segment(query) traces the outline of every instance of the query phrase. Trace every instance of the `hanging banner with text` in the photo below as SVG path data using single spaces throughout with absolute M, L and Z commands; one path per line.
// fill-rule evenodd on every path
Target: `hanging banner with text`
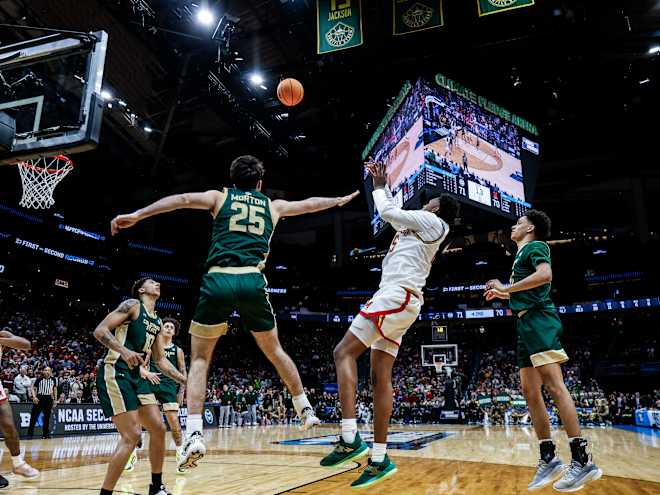
M 533 0 L 477 0 L 479 15 L 480 17 L 501 12 L 531 6 L 536 2 Z
M 392 0 L 393 4 L 393 35 L 402 35 L 440 27 L 444 25 L 443 15 L 442 0 Z
M 361 0 L 317 0 L 317 54 L 322 54 L 355 47 L 361 45 L 363 41 L 361 6 Z

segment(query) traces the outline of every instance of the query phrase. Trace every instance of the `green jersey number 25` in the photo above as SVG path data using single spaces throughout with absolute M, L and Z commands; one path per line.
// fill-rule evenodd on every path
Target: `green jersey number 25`
M 255 235 L 263 235 L 265 227 L 265 222 L 264 217 L 266 209 L 260 206 L 250 205 L 240 202 L 232 202 L 230 209 L 236 213 L 232 215 L 230 219 L 229 230 L 236 232 L 248 232 Z M 247 224 L 241 223 L 246 219 L 249 219 Z

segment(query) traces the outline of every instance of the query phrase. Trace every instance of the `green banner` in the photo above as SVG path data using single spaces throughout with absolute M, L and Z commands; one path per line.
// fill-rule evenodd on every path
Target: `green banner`
M 477 0 L 478 8 L 480 17 L 487 15 L 520 8 L 532 6 L 536 2 L 533 0 Z
M 361 6 L 361 0 L 317 0 L 317 54 L 322 54 L 355 47 L 361 45 L 363 41 Z
M 444 25 L 442 0 L 392 0 L 393 6 L 393 35 L 402 35 L 439 27 Z

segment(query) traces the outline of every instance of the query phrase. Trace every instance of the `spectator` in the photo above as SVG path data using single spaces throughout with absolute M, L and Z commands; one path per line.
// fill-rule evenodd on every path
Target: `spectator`
M 14 378 L 13 387 L 13 394 L 17 396 L 21 402 L 28 402 L 28 399 L 31 398 L 30 391 L 31 393 L 31 385 L 32 381 L 27 375 L 28 367 L 24 365 L 20 367 L 20 373 Z

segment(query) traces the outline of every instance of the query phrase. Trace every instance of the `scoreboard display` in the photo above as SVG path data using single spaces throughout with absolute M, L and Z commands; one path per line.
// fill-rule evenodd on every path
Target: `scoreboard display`
M 363 152 L 363 159 L 371 157 L 387 166 L 388 186 L 398 206 L 405 208 L 409 206 L 420 207 L 418 199 L 422 191 L 433 194 L 450 193 L 463 202 L 511 218 L 523 215 L 531 206 L 527 199 L 530 180 L 526 178 L 526 171 L 536 165 L 540 148 L 535 127 L 527 122 L 439 74 L 432 83 L 420 78 L 414 85 L 407 82 Z M 369 194 L 373 233 L 377 236 L 386 225 L 379 217 Z M 371 179 L 364 170 L 364 180 L 367 191 L 371 192 Z

